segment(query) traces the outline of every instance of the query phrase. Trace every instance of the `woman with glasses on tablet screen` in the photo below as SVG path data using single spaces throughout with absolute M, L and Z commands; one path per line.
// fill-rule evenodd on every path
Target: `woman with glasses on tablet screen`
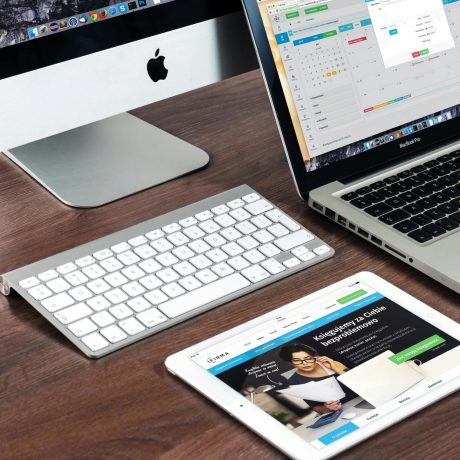
M 335 375 L 340 375 L 348 370 L 343 364 L 326 356 L 319 356 L 318 352 L 312 347 L 299 343 L 294 343 L 282 347 L 279 352 L 280 358 L 296 367 L 296 372 L 286 380 L 290 386 L 299 385 L 311 382 L 319 382 Z M 342 401 L 338 400 L 323 402 L 303 399 L 316 413 L 323 414 L 340 410 L 343 402 L 353 399 L 356 395 L 336 380 L 342 389 L 346 396 Z

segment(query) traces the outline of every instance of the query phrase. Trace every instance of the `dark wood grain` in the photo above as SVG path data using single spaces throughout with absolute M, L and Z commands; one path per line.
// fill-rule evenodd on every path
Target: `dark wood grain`
M 456 320 L 460 320 L 459 296 L 446 288 L 309 210 L 296 194 L 260 74 L 255 72 L 135 111 L 136 115 L 206 150 L 211 156 L 210 167 L 201 171 L 98 209 L 78 210 L 62 205 L 4 157 L 0 157 L 0 273 L 13 269 L 241 184 L 249 184 L 335 247 L 336 257 L 269 287 L 241 298 L 126 349 L 96 361 L 86 359 L 20 297 L 0 298 L 0 457 L 4 459 L 82 459 L 178 459 L 201 458 L 211 459 L 284 458 L 281 454 L 194 391 L 166 372 L 163 362 L 168 355 L 362 270 L 373 271 Z M 457 459 L 460 445 L 460 397 L 457 393 L 345 453 L 343 459 Z

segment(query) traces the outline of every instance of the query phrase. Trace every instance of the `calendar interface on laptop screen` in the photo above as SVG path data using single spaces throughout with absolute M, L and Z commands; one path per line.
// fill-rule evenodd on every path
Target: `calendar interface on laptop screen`
M 372 423 L 460 375 L 460 342 L 364 283 L 355 282 L 314 300 L 306 300 L 303 305 L 298 305 L 270 320 L 191 356 L 195 362 L 316 448 L 321 449 Z
M 403 138 L 459 116 L 460 105 L 460 0 L 292 0 L 280 1 L 258 0 L 259 8 L 291 116 L 307 171 L 311 171 L 362 152 L 372 153 L 373 149 L 390 142 L 405 143 Z

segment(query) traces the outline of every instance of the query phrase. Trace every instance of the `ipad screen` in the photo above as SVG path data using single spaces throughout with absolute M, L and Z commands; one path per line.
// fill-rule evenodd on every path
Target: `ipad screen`
M 304 305 L 296 306 L 264 324 L 192 356 L 193 360 L 316 448 L 321 449 L 425 394 L 460 373 L 460 342 L 360 281 L 355 282 L 313 301 L 307 299 Z

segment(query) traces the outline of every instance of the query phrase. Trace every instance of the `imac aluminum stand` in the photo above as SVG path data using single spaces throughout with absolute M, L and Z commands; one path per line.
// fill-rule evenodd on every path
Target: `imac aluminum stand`
M 176 178 L 206 166 L 210 157 L 202 150 L 159 129 L 129 114 L 125 113 L 10 150 L 5 154 L 66 205 L 81 208 L 97 207 Z

